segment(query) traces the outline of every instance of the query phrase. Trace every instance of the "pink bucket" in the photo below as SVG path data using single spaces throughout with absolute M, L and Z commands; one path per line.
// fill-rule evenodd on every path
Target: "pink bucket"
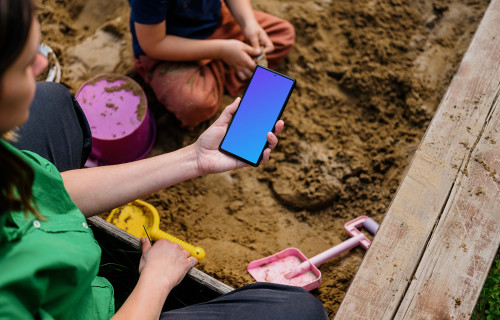
M 114 164 L 124 163 L 144 158 L 151 151 L 156 135 L 156 128 L 154 120 L 148 109 L 146 96 L 141 87 L 132 79 L 126 76 L 117 74 L 102 74 L 88 80 L 77 92 L 76 97 L 84 112 L 91 127 L 93 147 L 87 166 Z

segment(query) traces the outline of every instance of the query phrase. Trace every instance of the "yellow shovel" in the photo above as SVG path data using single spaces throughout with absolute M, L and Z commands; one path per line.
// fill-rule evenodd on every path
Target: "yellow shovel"
M 153 206 L 146 202 L 141 200 L 136 200 L 121 207 L 113 209 L 107 218 L 107 221 L 115 225 L 121 229 L 139 238 L 145 237 L 149 235 L 154 241 L 164 238 L 179 244 L 185 249 L 189 251 L 191 255 L 195 257 L 199 260 L 205 258 L 206 254 L 204 250 L 200 247 L 195 247 L 186 242 L 179 239 L 159 229 L 159 220 L 160 220 L 158 212 Z

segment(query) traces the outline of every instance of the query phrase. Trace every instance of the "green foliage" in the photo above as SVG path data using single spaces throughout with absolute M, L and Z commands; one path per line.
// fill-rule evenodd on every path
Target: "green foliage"
M 472 316 L 472 319 L 482 319 L 491 320 L 500 319 L 500 261 L 497 254 L 497 259 L 494 261 L 488 277 L 486 280 Z

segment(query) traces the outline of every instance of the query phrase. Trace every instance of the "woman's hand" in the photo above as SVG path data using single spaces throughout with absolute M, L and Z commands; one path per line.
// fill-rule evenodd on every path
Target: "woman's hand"
M 199 171 L 203 175 L 213 173 L 218 173 L 242 167 L 249 166 L 243 162 L 220 152 L 218 148 L 227 130 L 229 124 L 240 102 L 241 98 L 236 98 L 232 104 L 226 107 L 220 116 L 198 139 L 194 145 Z M 275 124 L 275 133 L 268 132 L 267 139 L 269 143 L 267 148 L 263 151 L 263 157 L 261 163 L 265 163 L 269 160 L 270 152 L 274 149 L 278 142 L 277 136 L 282 132 L 284 125 L 284 121 L 280 120 Z
M 192 257 L 188 251 L 183 249 L 181 245 L 169 241 L 165 239 L 161 239 L 157 241 L 152 246 L 147 238 L 141 238 L 142 250 L 142 255 L 139 266 L 139 272 L 142 274 L 147 272 L 149 276 L 152 276 L 169 291 L 174 287 L 180 283 L 190 268 L 196 265 L 198 261 L 195 257 Z
M 180 283 L 190 268 L 197 264 L 197 259 L 193 257 L 177 243 L 173 243 L 165 239 L 160 239 L 152 246 L 146 237 L 141 239 L 142 251 L 142 255 L 139 267 L 140 275 L 138 283 L 130 295 L 112 319 L 159 319 L 162 308 L 169 293 L 176 285 Z
M 232 39 L 230 40 L 224 40 L 223 45 L 221 51 L 221 55 L 222 59 L 230 68 L 234 70 L 237 76 L 241 80 L 245 80 L 250 78 L 255 68 L 256 64 L 254 58 L 260 54 L 260 48 L 255 48 L 241 41 Z

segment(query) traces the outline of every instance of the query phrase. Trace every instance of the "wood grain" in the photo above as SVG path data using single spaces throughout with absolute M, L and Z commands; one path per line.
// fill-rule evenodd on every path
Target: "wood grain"
M 500 0 L 492 0 L 490 5 L 417 151 L 374 240 L 363 261 L 334 319 L 466 319 L 470 317 L 500 243 L 500 109 L 499 105 L 500 85 Z
M 141 250 L 140 240 L 136 237 L 110 223 L 99 217 L 95 216 L 88 219 L 93 226 L 98 228 L 111 235 L 115 238 L 123 242 L 129 247 L 137 250 Z M 193 268 L 188 271 L 187 276 L 206 287 L 218 293 L 224 294 L 233 290 L 234 289 L 199 270 L 195 268 Z

